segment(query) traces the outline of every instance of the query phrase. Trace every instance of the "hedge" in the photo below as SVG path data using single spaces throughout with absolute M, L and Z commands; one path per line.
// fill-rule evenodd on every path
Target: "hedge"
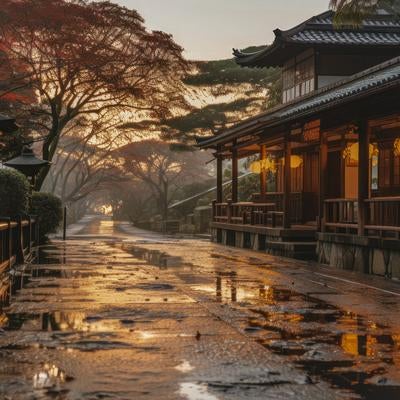
M 20 215 L 26 214 L 28 210 L 29 200 L 29 183 L 26 177 L 21 173 L 13 169 L 3 168 L 0 171 L 0 216 L 14 218 Z
M 60 225 L 63 217 L 62 212 L 62 204 L 60 199 L 56 196 L 50 193 L 40 192 L 34 192 L 32 196 L 32 204 L 30 214 L 37 217 L 39 222 L 39 234 L 41 240 L 45 239 L 49 233 L 55 233 Z

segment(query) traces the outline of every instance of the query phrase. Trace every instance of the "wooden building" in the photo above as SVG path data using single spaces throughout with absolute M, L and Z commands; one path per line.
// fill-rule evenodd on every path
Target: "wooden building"
M 212 232 L 214 240 L 224 244 L 264 251 L 273 254 L 302 258 L 317 258 L 320 262 L 340 268 L 356 270 L 383 275 L 400 277 L 400 19 L 381 10 L 363 22 L 362 26 L 337 28 L 332 25 L 334 13 L 330 11 L 312 18 L 289 31 L 274 30 L 276 38 L 272 45 L 257 53 L 247 54 L 235 51 L 236 61 L 242 66 L 255 68 L 278 66 L 282 68 L 283 88 L 282 105 L 243 121 L 216 135 L 199 139 L 198 147 L 214 149 L 217 162 L 217 198 L 213 206 Z M 238 161 L 248 157 L 257 158 L 252 164 L 252 171 L 260 174 L 260 189 L 249 202 L 238 202 Z M 223 184 L 223 163 L 227 159 L 232 165 L 231 195 L 224 199 Z

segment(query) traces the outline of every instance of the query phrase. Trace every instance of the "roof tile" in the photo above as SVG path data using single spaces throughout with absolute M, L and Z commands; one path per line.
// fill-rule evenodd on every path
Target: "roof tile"
M 317 30 L 304 30 L 293 35 L 290 39 L 291 41 L 299 43 L 314 43 L 335 44 L 358 45 L 369 45 L 373 44 L 378 45 L 400 45 L 400 33 L 380 32 L 331 31 Z

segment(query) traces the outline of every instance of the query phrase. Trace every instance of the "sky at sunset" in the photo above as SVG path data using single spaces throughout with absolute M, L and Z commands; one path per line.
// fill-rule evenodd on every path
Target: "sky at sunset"
M 292 27 L 310 17 L 328 9 L 329 0 L 185 0 L 114 0 L 127 7 L 136 9 L 145 18 L 147 26 L 152 29 L 161 30 L 173 34 L 175 40 L 185 48 L 187 57 L 191 59 L 211 60 L 231 57 L 233 47 L 238 48 L 244 48 L 251 45 L 259 45 L 271 43 L 274 36 L 272 31 L 276 28 L 287 29 Z

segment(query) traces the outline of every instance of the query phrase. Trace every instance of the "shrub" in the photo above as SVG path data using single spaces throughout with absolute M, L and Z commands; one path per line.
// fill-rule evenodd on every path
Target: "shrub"
M 49 233 L 55 233 L 61 222 L 63 217 L 61 200 L 56 196 L 50 193 L 38 192 L 33 192 L 32 198 L 31 215 L 37 216 L 39 223 L 39 234 L 41 240 L 45 239 Z
M 21 173 L 13 169 L 5 169 L 0 169 L 0 216 L 14 218 L 19 215 L 26 214 L 28 209 L 29 197 L 29 183 L 26 177 Z

